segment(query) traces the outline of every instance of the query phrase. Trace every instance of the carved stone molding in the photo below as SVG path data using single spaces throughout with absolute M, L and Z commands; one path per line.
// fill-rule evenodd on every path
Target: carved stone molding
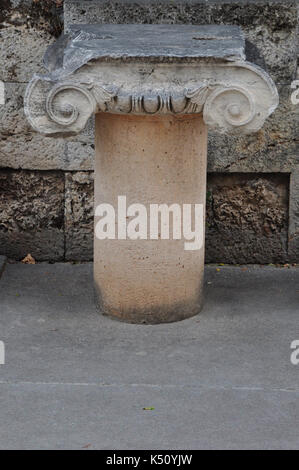
M 274 111 L 278 104 L 278 95 L 275 85 L 269 76 L 258 67 L 245 61 L 241 53 L 239 57 L 215 57 L 211 54 L 207 57 L 202 53 L 186 62 L 180 57 L 167 57 L 167 61 L 150 56 L 146 62 L 144 57 L 129 57 L 124 53 L 124 60 L 112 54 L 104 60 L 100 53 L 87 55 L 94 47 L 94 36 L 86 36 L 86 32 L 81 31 L 66 48 L 64 52 L 66 59 L 60 66 L 44 76 L 34 76 L 27 89 L 25 100 L 25 112 L 33 128 L 39 132 L 51 136 L 76 134 L 83 130 L 90 116 L 95 113 L 102 112 L 122 114 L 139 114 L 144 115 L 171 114 L 175 115 L 203 113 L 205 123 L 210 127 L 222 133 L 251 133 L 260 129 L 269 115 Z M 207 42 L 215 41 L 214 36 L 210 37 L 206 36 L 195 38 Z M 97 41 L 109 38 L 113 36 L 100 36 L 97 32 Z M 82 42 L 77 45 L 78 38 L 85 41 L 83 49 Z M 218 39 L 225 40 L 223 34 Z M 227 34 L 227 42 L 231 39 Z

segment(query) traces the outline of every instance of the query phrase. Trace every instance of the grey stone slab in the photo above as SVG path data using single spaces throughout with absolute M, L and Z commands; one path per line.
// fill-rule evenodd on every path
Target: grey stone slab
M 263 390 L 250 390 L 204 389 L 194 386 L 181 386 L 113 385 L 105 386 L 81 384 L 0 384 L 1 407 L 0 449 L 106 449 L 110 450 L 159 449 L 298 449 L 298 435 L 296 431 L 299 417 L 298 407 L 299 391 L 290 392 Z M 150 412 L 142 409 L 149 406 L 156 408 Z
M 245 41 L 241 30 L 238 26 L 210 25 L 182 25 L 132 24 L 128 25 L 118 24 L 102 25 L 98 24 L 88 25 L 70 25 L 70 41 L 64 50 L 64 67 L 74 69 L 73 63 L 78 68 L 89 59 L 137 59 L 144 60 L 154 59 L 160 61 L 187 61 L 191 59 L 214 58 L 230 60 L 244 59 Z M 56 47 L 60 51 L 60 42 Z M 49 64 L 45 63 L 46 67 L 49 68 Z
M 208 25 L 197 26 L 193 25 L 135 24 L 77 24 L 69 26 L 67 35 L 63 36 L 47 49 L 44 58 L 44 65 L 50 73 L 48 78 L 53 80 L 72 73 L 91 61 L 95 60 L 110 61 L 121 59 L 121 61 L 162 62 L 188 63 L 189 62 L 209 59 L 227 61 L 241 60 L 245 59 L 245 41 L 241 30 L 238 26 Z
M 1 340 L 5 341 L 7 362 L 1 369 L 1 381 L 65 382 L 78 383 L 190 385 L 213 387 L 246 387 L 280 389 L 299 389 L 299 369 L 290 362 L 291 342 L 299 338 L 298 307 L 299 295 L 298 291 L 299 269 L 251 267 L 243 268 L 219 267 L 206 267 L 205 303 L 202 313 L 193 319 L 173 324 L 146 326 L 124 324 L 100 315 L 95 308 L 91 264 L 39 264 L 34 266 L 17 264 L 7 266 L 0 285 L 1 310 L 0 323 Z
M 297 65 L 297 0 L 257 0 L 247 1 L 227 0 L 223 1 L 195 0 L 186 1 L 178 0 L 132 0 L 114 1 L 100 0 L 96 1 L 72 0 L 65 0 L 64 5 L 65 30 L 68 31 L 70 25 L 80 23 L 180 23 L 201 25 L 206 24 L 232 24 L 241 26 L 246 38 L 246 54 L 248 59 L 265 69 L 277 83 L 290 84 L 295 77 Z

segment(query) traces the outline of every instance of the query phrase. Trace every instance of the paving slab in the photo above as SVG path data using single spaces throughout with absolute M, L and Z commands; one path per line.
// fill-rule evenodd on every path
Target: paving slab
M 52 385 L 30 384 L 2 385 L 0 386 L 1 406 L 0 449 L 85 449 L 113 449 L 117 450 L 132 449 L 264 449 L 298 449 L 298 435 L 296 431 L 299 417 L 298 408 L 299 393 L 290 393 L 250 390 L 237 390 L 203 389 L 195 386 L 171 386 L 127 385 L 110 386 L 69 384 Z M 156 409 L 149 411 L 142 410 L 149 406 Z
M 103 316 L 96 310 L 94 302 L 91 264 L 41 264 L 34 265 L 8 264 L 0 283 L 0 340 L 5 342 L 6 364 L 0 367 L 0 393 L 2 406 L 0 412 L 0 447 L 5 448 L 81 448 L 91 443 L 94 448 L 134 449 L 165 448 L 299 448 L 299 438 L 295 430 L 299 415 L 299 367 L 291 364 L 291 342 L 299 338 L 299 268 L 207 266 L 205 288 L 206 295 L 205 306 L 199 316 L 177 323 L 151 326 L 125 324 Z M 156 410 L 143 411 L 148 405 Z

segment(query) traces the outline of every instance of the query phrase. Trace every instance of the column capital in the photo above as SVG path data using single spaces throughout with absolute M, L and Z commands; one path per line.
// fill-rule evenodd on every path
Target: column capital
M 236 26 L 156 25 L 73 25 L 70 33 L 48 48 L 44 60 L 48 74 L 34 76 L 28 86 L 25 97 L 25 112 L 33 128 L 39 132 L 49 136 L 69 136 L 81 132 L 92 114 L 100 112 L 122 114 L 146 115 L 169 114 L 175 115 L 203 113 L 204 120 L 208 127 L 223 133 L 249 133 L 258 131 L 263 125 L 268 116 L 276 109 L 279 101 L 277 90 L 271 78 L 260 68 L 246 61 L 244 39 L 240 28 Z

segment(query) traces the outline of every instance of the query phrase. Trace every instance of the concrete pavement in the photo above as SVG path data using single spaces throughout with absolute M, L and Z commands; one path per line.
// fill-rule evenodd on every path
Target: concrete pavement
M 204 309 L 199 316 L 178 323 L 150 326 L 124 324 L 101 316 L 93 305 L 92 264 L 49 264 L 25 265 L 21 264 L 7 264 L 0 282 L 0 340 L 5 342 L 7 364 L 0 366 L 0 449 L 202 449 L 299 449 L 299 436 L 297 429 L 299 414 L 299 367 L 291 364 L 291 342 L 299 337 L 299 268 L 207 266 L 205 286 L 206 298 Z M 143 410 L 151 406 L 155 410 Z

